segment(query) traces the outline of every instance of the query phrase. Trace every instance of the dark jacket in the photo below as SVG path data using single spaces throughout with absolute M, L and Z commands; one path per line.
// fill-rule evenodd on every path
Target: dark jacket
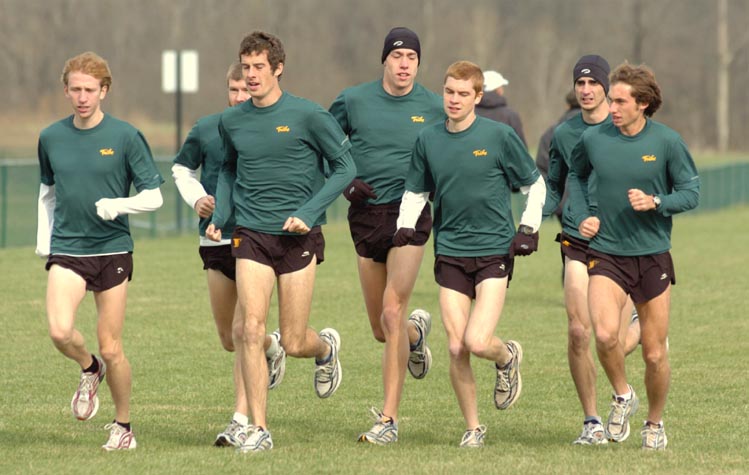
M 495 91 L 485 91 L 480 103 L 476 106 L 475 110 L 478 115 L 500 122 L 504 123 L 512 127 L 520 138 L 527 148 L 527 143 L 524 134 L 521 120 L 517 112 L 512 109 L 507 105 L 507 101 L 505 97 L 500 95 Z

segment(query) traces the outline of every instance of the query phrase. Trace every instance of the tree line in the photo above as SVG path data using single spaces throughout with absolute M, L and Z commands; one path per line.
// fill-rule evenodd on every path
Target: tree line
M 602 54 L 614 67 L 622 61 L 651 65 L 663 90 L 664 105 L 655 118 L 678 130 L 693 149 L 749 151 L 749 47 L 749 2 L 743 0 L 467 0 L 460 2 L 444 0 L 159 0 L 0 0 L 0 68 L 3 80 L 3 116 L 33 113 L 50 121 L 69 111 L 60 94 L 59 75 L 65 58 L 90 49 L 108 59 L 114 75 L 112 93 L 107 100 L 106 111 L 137 123 L 139 117 L 154 122 L 171 122 L 174 115 L 174 97 L 161 91 L 161 53 L 167 49 L 197 49 L 200 58 L 199 93 L 184 97 L 185 127 L 201 116 L 220 110 L 225 105 L 224 74 L 245 34 L 257 29 L 273 32 L 283 39 L 288 54 L 282 85 L 288 91 L 328 106 L 342 88 L 381 76 L 380 55 L 384 36 L 392 26 L 408 26 L 420 35 L 423 51 L 418 81 L 438 92 L 447 66 L 458 59 L 472 60 L 483 68 L 498 70 L 511 81 L 505 92 L 511 106 L 521 114 L 531 148 L 564 109 L 564 95 L 572 86 L 571 69 L 578 56 L 590 53 Z

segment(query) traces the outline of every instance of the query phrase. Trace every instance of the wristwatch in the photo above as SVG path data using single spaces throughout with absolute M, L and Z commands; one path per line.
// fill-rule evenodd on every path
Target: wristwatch
M 520 224 L 518 228 L 518 233 L 521 233 L 529 236 L 534 234 L 534 231 L 532 227 L 522 224 Z
M 655 209 L 658 209 L 661 205 L 661 198 L 657 195 L 652 195 L 654 204 L 655 204 Z

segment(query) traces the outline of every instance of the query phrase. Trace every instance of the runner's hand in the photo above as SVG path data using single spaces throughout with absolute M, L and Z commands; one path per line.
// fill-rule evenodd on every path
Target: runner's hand
M 392 240 L 394 246 L 398 247 L 402 247 L 411 243 L 414 237 L 415 231 L 413 228 L 398 228 Z
M 365 204 L 368 199 L 376 199 L 377 195 L 373 192 L 373 187 L 360 179 L 354 179 L 343 192 L 344 197 L 354 205 L 357 206 L 361 206 Z
M 222 233 L 220 229 L 216 228 L 216 226 L 212 223 L 211 223 L 206 230 L 205 234 L 207 238 L 211 240 L 216 242 L 220 242 L 222 237 Z
M 518 231 L 511 242 L 509 253 L 509 257 L 513 259 L 515 255 L 522 256 L 526 256 L 531 254 L 538 249 L 539 233 L 537 232 L 530 234 L 526 234 L 522 232 Z

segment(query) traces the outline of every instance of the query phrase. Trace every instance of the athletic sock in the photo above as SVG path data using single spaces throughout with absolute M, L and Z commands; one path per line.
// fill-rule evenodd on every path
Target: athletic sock
M 590 417 L 586 417 L 584 421 L 584 425 L 589 423 L 602 424 L 600 417 L 594 416 L 588 416 Z
M 243 426 L 247 426 L 249 424 L 248 417 L 247 415 L 242 414 L 238 412 L 235 412 L 233 416 L 233 420 Z
M 99 362 L 95 355 L 92 354 L 92 357 L 93 361 L 91 365 L 83 370 L 83 372 L 88 373 L 94 373 L 98 372 L 99 368 Z
M 615 395 L 617 399 L 621 399 L 625 401 L 625 402 L 630 400 L 632 397 L 632 392 L 631 390 L 624 394 L 617 394 Z
M 115 423 L 126 429 L 127 431 L 131 431 L 131 425 L 128 421 L 128 423 L 123 423 L 115 420 L 114 423 Z

